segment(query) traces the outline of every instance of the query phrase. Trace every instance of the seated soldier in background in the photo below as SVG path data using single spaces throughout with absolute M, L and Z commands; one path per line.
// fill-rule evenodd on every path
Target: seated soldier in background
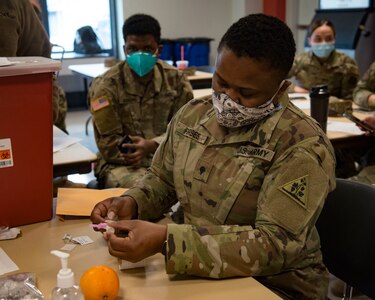
M 0 56 L 4 57 L 25 56 L 40 56 L 50 58 L 51 54 L 51 45 L 46 32 L 32 5 L 29 0 L 0 0 Z M 67 103 L 64 91 L 57 83 L 56 77 L 53 81 L 53 121 L 56 126 L 66 132 L 65 119 L 67 108 Z
M 361 158 L 362 162 L 363 168 L 358 174 L 349 178 L 352 180 L 361 181 L 359 182 L 375 185 L 375 145 L 373 148 L 369 149 L 368 150 L 366 154 Z M 364 119 L 362 121 L 371 127 L 375 130 L 375 115 L 371 116 L 369 116 Z M 374 134 L 374 138 L 375 140 L 375 136 Z
M 353 93 L 353 99 L 356 104 L 363 108 L 375 111 L 375 62 L 373 62 L 370 67 L 358 83 Z M 369 149 L 365 156 L 362 157 L 362 164 L 365 166 L 361 172 L 357 175 L 352 177 L 351 179 L 375 185 L 375 148 L 371 148 L 373 149 Z M 375 129 L 375 115 L 373 116 L 366 117 L 363 121 L 370 126 Z
M 142 14 L 137 14 L 128 18 L 123 25 L 124 49 L 126 60 L 114 66 L 104 74 L 94 79 L 91 85 L 89 93 L 90 108 L 93 116 L 93 123 L 96 142 L 99 150 L 98 161 L 95 167 L 95 174 L 98 180 L 100 188 L 120 187 L 131 187 L 139 177 L 143 176 L 152 159 L 153 154 L 160 143 L 166 131 L 168 123 L 176 112 L 193 97 L 191 85 L 182 72 L 158 58 L 161 52 L 161 29 L 157 20 L 151 16 Z M 120 147 L 129 153 L 121 153 L 118 146 L 126 135 L 130 137 L 130 142 L 124 142 Z
M 294 78 L 295 84 L 292 92 L 308 93 L 312 86 L 322 84 L 327 84 L 330 96 L 329 105 L 331 115 L 339 114 L 352 106 L 352 94 L 358 80 L 359 72 L 356 62 L 348 56 L 335 50 L 335 44 L 336 32 L 333 23 L 328 20 L 322 19 L 313 22 L 310 26 L 308 33 L 308 43 L 311 48 L 308 52 L 302 53 L 296 56 L 291 70 L 288 76 Z M 358 171 L 356 167 L 357 155 L 352 151 L 345 151 L 337 148 L 335 152 L 337 161 L 336 173 L 337 177 L 345 178 L 355 175 Z
M 351 58 L 343 53 L 339 52 L 335 50 L 335 44 L 336 32 L 333 23 L 328 20 L 317 20 L 310 25 L 308 36 L 308 43 L 311 48 L 308 52 L 302 53 L 296 56 L 291 70 L 288 77 L 294 77 L 295 81 L 294 92 L 304 92 L 308 93 L 312 86 L 322 84 L 327 84 L 329 92 L 331 96 L 330 101 L 334 100 L 333 96 L 340 99 L 352 99 L 352 94 L 359 77 L 359 72 L 356 62 Z
M 367 71 L 358 83 L 353 93 L 353 99 L 355 103 L 361 107 L 366 109 L 375 110 L 375 62 L 373 62 L 369 69 Z

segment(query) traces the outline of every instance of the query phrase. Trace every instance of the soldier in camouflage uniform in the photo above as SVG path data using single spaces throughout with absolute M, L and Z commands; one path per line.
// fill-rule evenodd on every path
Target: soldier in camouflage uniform
M 356 62 L 348 56 L 335 50 L 334 44 L 335 40 L 335 29 L 333 24 L 327 20 L 317 20 L 310 25 L 308 42 L 312 50 L 308 52 L 302 53 L 296 56 L 291 71 L 290 69 L 289 78 L 294 76 L 295 82 L 294 92 L 308 92 L 312 86 L 322 84 L 327 84 L 330 95 L 336 98 L 331 98 L 330 101 L 337 99 L 352 99 L 352 94 L 359 77 L 359 72 Z
M 328 20 L 322 19 L 313 22 L 310 26 L 308 34 L 308 42 L 311 48 L 309 52 L 302 53 L 296 56 L 292 68 L 289 73 L 288 77 L 294 77 L 295 85 L 292 91 L 297 92 L 308 93 L 311 88 L 316 85 L 327 84 L 330 95 L 329 104 L 329 115 L 338 115 L 347 109 L 351 109 L 352 94 L 359 77 L 359 72 L 355 61 L 346 55 L 335 50 L 335 38 L 336 34 L 334 24 Z M 336 175 L 342 178 L 346 178 L 357 173 L 355 162 L 356 160 L 354 153 L 337 148 L 336 153 L 337 162 Z
M 353 99 L 355 103 L 361 107 L 373 110 L 375 110 L 375 63 L 374 61 L 363 77 L 358 83 L 353 93 Z
M 375 147 L 371 147 L 366 153 L 362 158 L 361 156 L 361 162 L 364 167 L 363 168 L 359 173 L 354 176 L 350 177 L 349 179 L 361 182 L 363 183 L 375 185 Z M 375 115 L 371 115 L 373 116 L 368 116 L 362 120 L 362 121 L 375 130 Z M 375 133 L 374 135 L 374 140 L 375 138 Z
M 6 57 L 21 56 L 40 56 L 50 58 L 51 54 L 51 46 L 47 34 L 33 8 L 29 0 L 0 0 L 0 56 Z M 65 118 L 67 107 L 67 103 L 64 91 L 57 83 L 56 77 L 53 81 L 53 118 L 54 124 L 62 130 L 66 131 L 65 124 Z
M 166 138 L 158 148 L 149 171 L 136 186 L 128 191 L 121 197 L 107 199 L 96 205 L 92 212 L 91 218 L 94 223 L 103 222 L 106 218 L 135 219 L 108 223 L 115 228 L 129 231 L 129 239 L 120 238 L 108 232 L 107 236 L 110 254 L 133 262 L 158 252 L 165 253 L 167 273 L 191 274 L 203 277 L 220 278 L 243 276 L 252 276 L 285 299 L 325 299 L 328 283 L 328 273 L 322 261 L 319 238 L 315 225 L 327 195 L 335 186 L 334 166 L 335 162 L 332 146 L 318 124 L 291 103 L 286 92 L 289 83 L 285 79 L 293 62 L 295 47 L 292 33 L 284 23 L 273 17 L 257 14 L 242 18 L 231 26 L 220 42 L 213 81 L 214 95 L 191 101 L 180 110 L 169 125 Z M 141 221 L 158 219 L 179 200 L 185 214 L 185 224 L 180 225 L 174 224 L 164 225 Z
M 151 16 L 139 14 L 127 19 L 123 27 L 123 32 L 125 44 L 124 49 L 127 60 L 114 66 L 104 74 L 96 78 L 92 83 L 89 93 L 90 106 L 93 117 L 94 131 L 97 145 L 100 152 L 98 155 L 99 159 L 95 167 L 95 173 L 101 187 L 131 187 L 139 177 L 143 176 L 158 145 L 160 144 L 169 122 L 175 113 L 187 102 L 193 97 L 191 85 L 181 71 L 156 58 L 161 51 L 160 38 L 160 27 L 158 21 Z M 134 149 L 135 153 L 121 154 L 118 145 L 125 135 L 129 135 L 134 144 L 122 144 L 130 149 Z
M 353 93 L 353 99 L 355 103 L 361 107 L 375 111 L 375 62 L 373 62 L 370 67 L 359 82 Z M 369 165 L 364 168 L 359 174 L 351 178 L 351 179 L 366 183 L 375 185 L 375 165 Z M 367 163 L 372 164 L 375 162 L 374 157 L 375 150 L 373 147 L 367 154 Z M 370 116 L 364 119 L 366 123 L 375 129 L 375 114 L 374 116 Z

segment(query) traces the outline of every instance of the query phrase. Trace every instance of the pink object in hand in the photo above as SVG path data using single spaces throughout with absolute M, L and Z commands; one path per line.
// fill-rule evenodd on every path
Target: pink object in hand
M 91 224 L 89 225 L 93 228 L 100 229 L 107 229 L 108 225 L 107 223 L 101 223 L 97 224 Z

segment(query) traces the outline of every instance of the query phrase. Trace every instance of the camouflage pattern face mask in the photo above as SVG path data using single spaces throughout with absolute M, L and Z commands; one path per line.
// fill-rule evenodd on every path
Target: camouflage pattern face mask
M 280 85 L 279 89 L 272 98 L 265 103 L 257 107 L 248 107 L 238 104 L 227 95 L 222 93 L 213 92 L 212 96 L 213 104 L 216 114 L 218 122 L 221 125 L 228 128 L 236 128 L 248 125 L 253 124 L 261 120 L 267 116 L 281 109 L 282 105 L 280 103 L 274 104 L 274 99 L 276 95 L 278 95 L 281 90 L 285 91 L 284 85 L 289 86 L 283 83 L 287 81 L 283 81 Z

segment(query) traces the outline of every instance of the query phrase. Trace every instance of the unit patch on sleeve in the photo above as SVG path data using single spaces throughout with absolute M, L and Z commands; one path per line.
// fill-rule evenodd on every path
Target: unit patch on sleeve
M 91 102 L 91 106 L 93 111 L 97 111 L 101 109 L 110 105 L 109 101 L 108 101 L 107 97 L 103 96 L 96 99 Z
M 278 187 L 279 190 L 285 194 L 294 201 L 300 205 L 305 208 L 307 208 L 308 192 L 308 175 L 306 175 L 301 177 L 287 183 L 283 185 Z

